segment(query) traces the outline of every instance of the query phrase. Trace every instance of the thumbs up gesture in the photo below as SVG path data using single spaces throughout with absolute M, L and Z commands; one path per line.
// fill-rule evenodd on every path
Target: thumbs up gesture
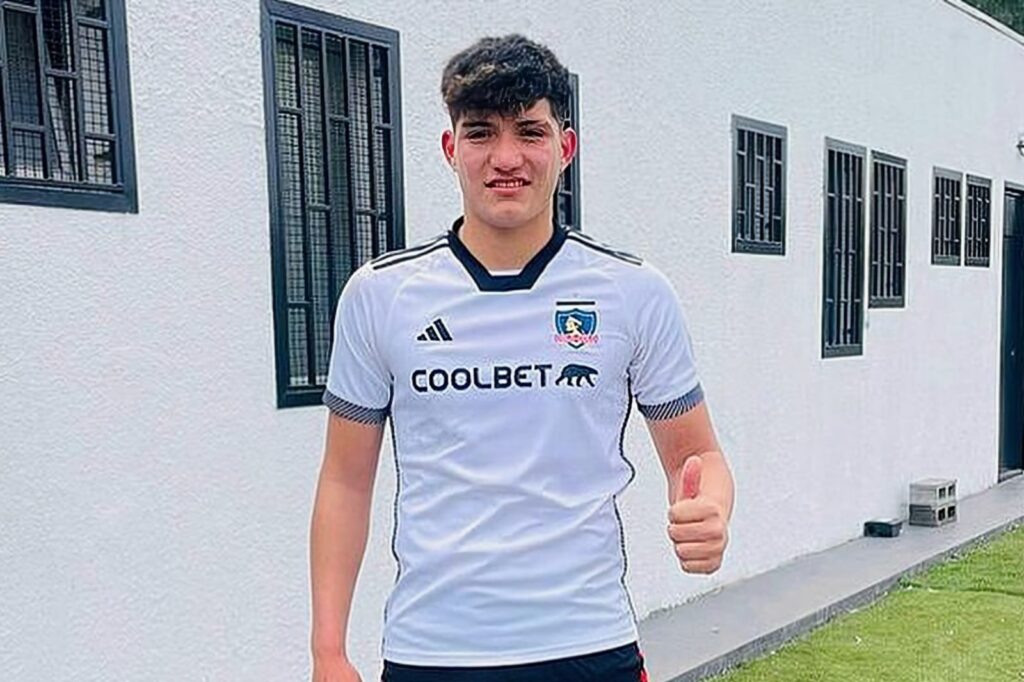
M 687 458 L 676 482 L 674 501 L 669 509 L 668 533 L 683 570 L 688 573 L 711 574 L 720 567 L 727 540 L 727 530 L 726 519 L 720 506 L 716 501 L 702 492 L 702 479 L 703 461 L 697 454 Z

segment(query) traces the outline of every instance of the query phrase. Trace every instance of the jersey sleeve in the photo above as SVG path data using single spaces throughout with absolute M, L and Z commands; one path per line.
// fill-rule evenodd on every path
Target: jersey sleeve
M 675 417 L 699 405 L 704 398 L 697 371 L 690 338 L 681 304 L 671 284 L 664 275 L 648 265 L 644 265 L 645 280 L 637 293 L 636 300 L 641 302 L 636 314 L 635 325 L 635 347 L 629 370 L 632 391 L 641 413 L 649 420 L 659 420 Z
M 366 276 L 366 271 L 358 271 L 349 278 L 338 301 L 334 325 L 334 336 L 326 388 L 322 400 L 333 413 L 350 420 L 367 424 L 383 423 L 389 413 L 391 394 L 391 378 L 382 354 L 376 331 L 380 321 L 374 318 L 381 313 L 382 306 L 375 306 L 371 294 L 371 283 Z

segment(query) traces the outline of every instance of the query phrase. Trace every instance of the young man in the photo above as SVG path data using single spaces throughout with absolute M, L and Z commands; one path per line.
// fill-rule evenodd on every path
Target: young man
M 398 479 L 393 546 L 399 574 L 385 608 L 383 679 L 389 682 L 636 682 L 645 678 L 632 605 L 625 586 L 626 558 L 616 500 L 634 475 L 621 447 L 632 398 L 645 418 L 668 479 L 668 534 L 685 572 L 713 573 L 722 561 L 733 497 L 732 479 L 712 429 L 679 302 L 665 277 L 641 260 L 553 225 L 553 197 L 560 174 L 575 156 L 576 134 L 564 125 L 569 102 L 568 73 L 547 48 L 516 35 L 482 40 L 450 60 L 441 87 L 453 124 L 442 136 L 443 153 L 462 186 L 463 214 L 447 233 L 416 247 L 382 256 L 353 273 L 339 301 L 325 402 L 330 408 L 325 454 L 311 524 L 314 682 L 350 682 L 361 679 L 346 658 L 346 634 L 353 591 L 366 542 L 371 496 L 385 419 L 391 418 Z

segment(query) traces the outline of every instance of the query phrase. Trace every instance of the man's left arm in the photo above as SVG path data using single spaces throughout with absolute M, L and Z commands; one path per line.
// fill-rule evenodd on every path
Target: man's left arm
M 648 419 L 647 424 L 666 475 L 669 502 L 668 533 L 683 570 L 689 573 L 709 574 L 719 569 L 728 540 L 728 525 L 732 512 L 734 496 L 734 483 L 729 467 L 717 441 L 706 404 L 702 401 L 690 410 L 668 419 Z

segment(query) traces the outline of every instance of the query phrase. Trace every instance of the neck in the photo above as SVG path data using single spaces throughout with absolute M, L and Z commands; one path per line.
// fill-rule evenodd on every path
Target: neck
M 486 224 L 471 214 L 467 214 L 459 233 L 460 240 L 469 252 L 489 271 L 522 269 L 548 242 L 552 238 L 553 224 L 553 210 L 549 208 L 524 225 L 513 228 L 499 228 Z

